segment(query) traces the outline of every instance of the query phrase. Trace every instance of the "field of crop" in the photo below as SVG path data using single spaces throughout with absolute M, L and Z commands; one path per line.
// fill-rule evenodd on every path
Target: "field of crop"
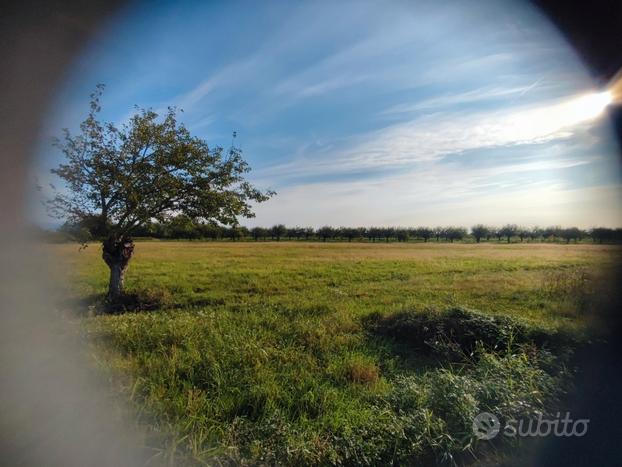
M 361 465 L 468 462 L 488 451 L 486 442 L 473 438 L 472 417 L 486 409 L 503 419 L 528 417 L 539 411 L 554 412 L 570 377 L 564 362 L 569 350 L 582 341 L 605 289 L 607 269 L 620 259 L 621 249 L 617 246 L 537 244 L 369 244 L 282 242 L 237 243 L 201 242 L 138 242 L 126 281 L 129 311 L 113 315 L 92 315 L 106 287 L 108 272 L 96 243 L 79 252 L 75 243 L 51 247 L 61 254 L 72 298 L 80 301 L 79 311 L 91 310 L 78 318 L 104 371 L 114 375 L 112 388 L 122 401 L 129 401 L 141 426 L 148 429 L 147 443 L 159 449 L 157 458 L 192 464 L 210 462 Z

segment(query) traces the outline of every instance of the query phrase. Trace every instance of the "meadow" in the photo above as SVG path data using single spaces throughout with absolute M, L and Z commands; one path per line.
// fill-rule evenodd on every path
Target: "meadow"
M 49 246 L 62 258 L 66 291 L 79 314 L 68 315 L 81 329 L 98 370 L 110 376 L 111 391 L 120 403 L 130 403 L 132 417 L 145 432 L 145 443 L 154 449 L 154 460 L 180 464 L 314 464 L 318 465 L 467 464 L 487 455 L 518 449 L 514 443 L 479 441 L 472 435 L 472 417 L 485 410 L 496 414 L 503 420 L 527 418 L 539 412 L 554 413 L 572 384 L 572 372 L 567 363 L 574 348 L 585 344 L 598 323 L 599 300 L 606 299 L 607 273 L 620 259 L 622 248 L 608 245 L 502 244 L 239 242 L 171 242 L 139 241 L 126 278 L 127 309 L 111 315 L 98 313 L 109 275 L 97 243 L 81 251 L 75 243 Z

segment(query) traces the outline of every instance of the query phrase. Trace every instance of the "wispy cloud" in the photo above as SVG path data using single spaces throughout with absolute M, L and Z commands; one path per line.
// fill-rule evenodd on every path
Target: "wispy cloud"
M 178 97 L 175 100 L 180 108 L 186 110 L 190 109 L 206 97 L 209 93 L 213 91 L 219 80 L 215 78 L 210 78 L 201 82 L 189 91 Z
M 484 101 L 494 100 L 511 96 L 521 96 L 532 89 L 537 85 L 537 81 L 527 86 L 509 87 L 511 88 L 497 86 L 495 87 L 481 88 L 465 92 L 450 94 L 445 94 L 438 96 L 421 100 L 417 102 L 399 104 L 391 107 L 381 112 L 381 115 L 386 115 L 408 113 L 424 110 L 437 110 L 452 107 L 456 105 L 478 103 Z
M 529 145 L 568 138 L 583 127 L 592 116 L 588 114 L 574 115 L 569 109 L 567 101 L 558 101 L 533 107 L 513 109 L 509 111 L 462 113 L 439 112 L 363 134 L 345 138 L 336 147 L 314 148 L 313 158 L 309 153 L 305 157 L 292 160 L 286 164 L 265 168 L 264 172 L 292 176 L 296 174 L 314 175 L 318 176 L 379 168 L 391 168 L 438 160 L 446 156 L 474 150 L 525 144 Z
M 190 90 L 171 99 L 173 104 L 187 112 L 193 112 L 196 106 L 201 103 L 211 94 L 217 94 L 219 98 L 228 96 L 235 91 L 236 87 L 248 81 L 249 77 L 254 75 L 257 69 L 262 63 L 260 54 L 253 54 L 228 64 L 219 70 L 212 73 L 207 77 L 200 81 Z
M 337 91 L 341 89 L 348 88 L 367 81 L 371 79 L 371 75 L 357 74 L 359 75 L 345 74 L 344 75 L 336 76 L 326 79 L 319 79 L 315 81 L 307 82 L 301 82 L 294 79 L 280 83 L 273 91 L 277 94 L 282 94 L 287 95 L 290 99 L 314 97 Z

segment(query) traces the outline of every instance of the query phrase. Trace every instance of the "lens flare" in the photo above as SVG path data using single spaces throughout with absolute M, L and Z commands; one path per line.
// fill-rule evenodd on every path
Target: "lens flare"
M 609 83 L 608 90 L 611 93 L 612 103 L 618 103 L 622 102 L 622 70 L 620 70 Z
M 561 105 L 555 110 L 559 112 L 560 119 L 568 121 L 568 124 L 578 123 L 586 120 L 590 120 L 599 116 L 604 111 L 607 106 L 613 102 L 613 97 L 610 91 L 606 91 L 589 94 L 573 99 Z
M 608 91 L 594 92 L 565 100 L 549 105 L 534 108 L 512 114 L 497 124 L 497 135 L 512 141 L 535 141 L 548 139 L 553 135 L 562 135 L 570 131 L 572 127 L 594 120 L 601 115 L 607 106 L 613 102 L 612 92 Z

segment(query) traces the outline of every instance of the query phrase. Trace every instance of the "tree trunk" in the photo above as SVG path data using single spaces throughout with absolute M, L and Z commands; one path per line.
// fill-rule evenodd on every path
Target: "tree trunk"
M 109 301 L 113 302 L 118 300 L 123 292 L 124 278 L 128 265 L 133 253 L 134 248 L 134 244 L 131 238 L 120 237 L 122 238 L 111 237 L 103 242 L 102 249 L 102 257 L 110 269 L 110 277 L 107 297 Z

